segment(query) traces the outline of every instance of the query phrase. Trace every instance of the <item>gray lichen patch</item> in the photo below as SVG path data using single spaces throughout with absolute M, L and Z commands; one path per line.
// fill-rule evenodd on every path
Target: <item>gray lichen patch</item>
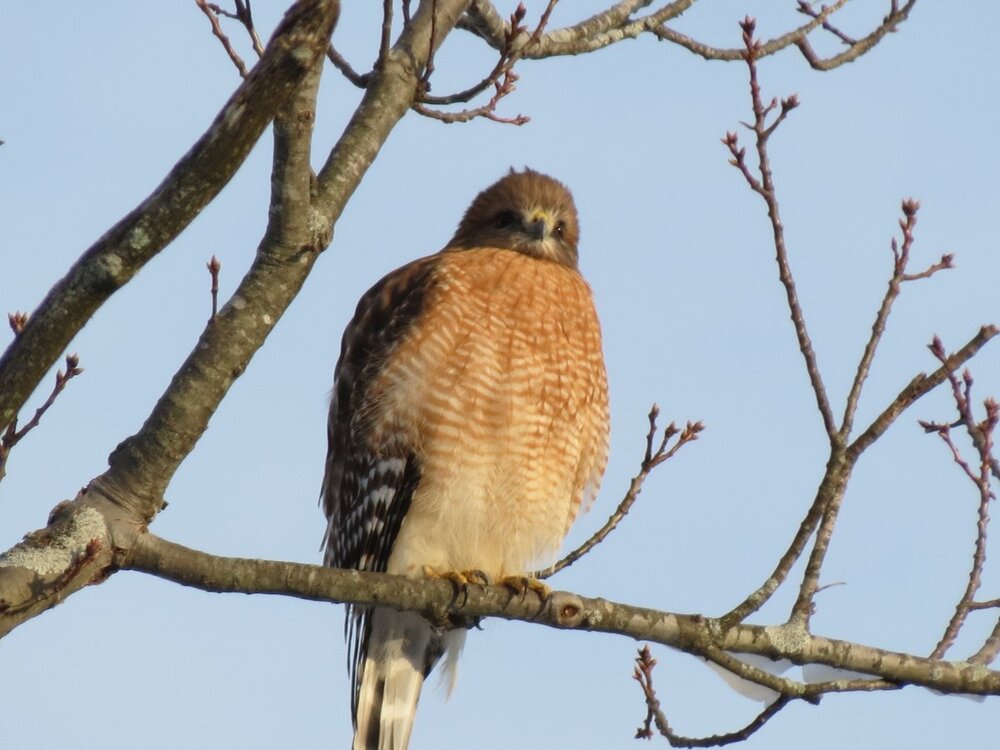
M 120 282 L 120 278 L 122 274 L 124 264 L 120 256 L 114 253 L 108 253 L 98 258 L 98 266 L 107 277 L 116 282 Z
M 49 577 L 67 570 L 73 563 L 75 558 L 84 553 L 90 543 L 96 539 L 104 540 L 107 535 L 107 528 L 103 517 L 96 509 L 85 507 L 76 512 L 65 531 L 52 537 L 50 543 L 44 546 L 38 546 L 28 541 L 19 544 L 0 556 L 0 567 L 17 567 L 27 569 L 42 577 Z
M 810 636 L 804 625 L 787 623 L 782 625 L 765 627 L 764 631 L 773 647 L 780 652 L 790 654 L 800 653 L 809 645 Z

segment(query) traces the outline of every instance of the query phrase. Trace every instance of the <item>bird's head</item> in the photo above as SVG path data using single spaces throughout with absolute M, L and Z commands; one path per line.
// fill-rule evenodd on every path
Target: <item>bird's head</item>
M 528 168 L 521 172 L 511 171 L 503 178 L 481 192 L 466 211 L 453 238 L 448 245 L 448 249 L 467 249 L 481 247 L 493 247 L 513 250 L 532 257 L 557 262 L 576 269 L 579 227 L 576 209 L 570 192 L 561 182 Z

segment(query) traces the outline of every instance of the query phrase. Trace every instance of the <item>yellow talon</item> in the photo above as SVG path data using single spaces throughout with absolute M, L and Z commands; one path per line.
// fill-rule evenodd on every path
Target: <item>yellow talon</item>
M 529 590 L 534 592 L 543 600 L 548 599 L 551 594 L 552 589 L 540 580 L 524 575 L 518 576 L 508 576 L 503 578 L 500 582 L 500 584 L 523 597 Z
M 452 582 L 455 586 L 463 588 L 469 585 L 490 585 L 491 581 L 488 575 L 482 571 L 478 570 L 456 571 L 439 571 L 426 564 L 423 568 L 424 575 L 429 578 L 446 580 Z

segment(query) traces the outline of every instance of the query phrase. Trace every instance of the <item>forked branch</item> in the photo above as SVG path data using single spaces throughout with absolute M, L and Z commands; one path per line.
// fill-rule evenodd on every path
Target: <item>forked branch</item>
M 989 522 L 989 506 L 995 497 L 991 484 L 997 462 L 994 452 L 994 435 L 1000 416 L 1000 403 L 989 397 L 984 402 L 985 415 L 979 422 L 974 417 L 971 402 L 972 376 L 966 369 L 961 379 L 952 371 L 948 376 L 959 419 L 955 425 L 920 422 L 926 431 L 936 433 L 947 446 L 954 461 L 977 489 L 979 498 L 974 549 L 967 585 L 940 640 L 931 654 L 931 658 L 942 658 L 954 643 L 963 627 L 970 612 L 978 608 L 975 598 L 981 585 L 985 564 Z M 970 465 L 952 439 L 951 430 L 953 426 L 963 426 L 973 439 L 978 461 L 974 467 Z M 929 348 L 942 364 L 947 360 L 942 342 L 936 336 Z M 989 639 L 977 655 L 979 663 L 987 663 L 988 649 L 992 649 L 992 657 L 996 656 L 995 648 Z
M 755 175 L 747 163 L 745 149 L 739 146 L 738 136 L 734 132 L 727 133 L 723 141 L 731 153 L 730 163 L 739 170 L 750 187 L 761 196 L 766 205 L 771 224 L 780 281 L 785 290 L 787 303 L 801 354 L 804 358 L 808 375 L 822 420 L 831 445 L 838 445 L 839 438 L 827 392 L 821 376 L 815 352 L 807 328 L 790 265 L 768 151 L 768 142 L 776 129 L 799 103 L 795 94 L 782 100 L 779 107 L 777 99 L 764 103 L 757 75 L 757 62 L 764 44 L 753 38 L 756 22 L 748 16 L 741 23 L 744 45 L 743 56 L 748 68 L 753 122 L 744 125 L 754 133 L 758 164 Z
M 744 48 L 743 55 L 748 67 L 753 121 L 744 125 L 754 133 L 758 162 L 757 170 L 752 169 L 735 133 L 728 133 L 723 140 L 731 155 L 731 164 L 738 169 L 751 189 L 762 197 L 768 210 L 779 273 L 807 373 L 830 441 L 830 454 L 824 475 L 814 499 L 793 540 L 767 580 L 721 620 L 724 628 L 740 622 L 764 604 L 783 583 L 815 534 L 814 543 L 791 617 L 799 626 L 807 628 L 815 594 L 820 586 L 820 574 L 849 478 L 858 458 L 912 403 L 948 378 L 998 332 L 993 326 L 986 326 L 958 352 L 941 360 L 941 366 L 929 376 L 921 374 L 910 383 L 869 427 L 848 446 L 848 441 L 859 399 L 892 306 L 902 283 L 925 278 L 952 266 L 952 256 L 946 255 L 920 273 L 908 273 L 908 265 L 919 204 L 911 198 L 903 202 L 902 243 L 891 242 L 894 260 L 893 271 L 845 405 L 844 418 L 840 426 L 836 425 L 806 325 L 790 268 L 768 151 L 769 139 L 799 101 L 794 96 L 765 103 L 757 77 L 757 63 L 762 46 L 753 36 L 755 25 L 753 19 L 748 18 L 742 23 Z M 977 427 L 973 423 L 970 432 L 975 434 Z
M 70 341 L 105 301 L 132 278 L 153 257 L 168 245 L 221 190 L 245 159 L 279 107 L 298 86 L 309 67 L 301 52 L 321 40 L 324 52 L 337 5 L 333 0 L 298 0 L 275 31 L 263 58 L 252 70 L 202 136 L 180 160 L 152 194 L 92 245 L 47 295 L 0 359 L 0 429 L 5 428 L 49 369 L 67 348 Z
M 880 306 L 876 314 L 871 333 L 856 371 L 846 402 L 840 433 L 842 440 L 847 441 L 850 436 L 863 387 L 869 374 L 873 360 L 884 333 L 893 303 L 899 294 L 903 283 L 929 277 L 941 270 L 953 268 L 953 256 L 948 254 L 942 256 L 940 260 L 923 271 L 915 274 L 908 273 L 907 269 L 914 240 L 914 229 L 920 204 L 912 198 L 903 200 L 901 206 L 903 217 L 899 222 L 903 241 L 899 245 L 894 237 L 890 244 L 893 257 L 893 270 Z

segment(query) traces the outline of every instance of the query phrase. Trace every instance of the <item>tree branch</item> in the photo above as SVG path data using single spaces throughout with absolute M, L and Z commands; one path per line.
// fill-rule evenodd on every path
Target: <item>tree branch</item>
M 982 326 L 978 333 L 961 349 L 948 357 L 942 365 L 930 375 L 920 373 L 900 392 L 889 406 L 873 421 L 871 425 L 848 446 L 847 451 L 848 458 L 852 461 L 878 439 L 907 408 L 924 395 L 935 388 L 947 379 L 949 373 L 953 372 L 974 356 L 983 346 L 1000 332 L 995 325 Z
M 1000 695 L 1000 672 L 957 662 L 934 660 L 816 636 L 788 626 L 741 625 L 721 630 L 719 621 L 695 615 L 683 615 L 586 597 L 568 592 L 554 592 L 544 600 L 531 591 L 519 596 L 506 587 L 469 584 L 458 592 L 449 581 L 327 568 L 308 564 L 222 557 L 190 549 L 146 533 L 138 534 L 131 549 L 120 552 L 115 562 L 127 569 L 141 571 L 204 591 L 287 595 L 310 600 L 384 606 L 420 612 L 436 623 L 453 618 L 499 617 L 557 628 L 609 633 L 658 643 L 716 660 L 722 652 L 758 654 L 772 659 L 787 658 L 798 664 L 815 663 L 866 673 L 886 681 L 921 685 L 948 692 Z M 784 695 L 811 700 L 826 692 L 845 692 L 873 689 L 872 679 L 805 684 L 771 676 Z
M 232 297 L 209 325 L 138 433 L 120 444 L 109 459 L 109 470 L 93 480 L 61 514 L 69 518 L 87 518 L 96 509 L 108 531 L 98 540 L 100 550 L 129 549 L 134 536 L 162 508 L 164 490 L 179 465 L 193 448 L 217 406 L 296 295 L 318 255 L 330 240 L 330 228 L 394 125 L 408 109 L 417 87 L 419 69 L 430 53 L 430 27 L 437 24 L 436 44 L 441 42 L 468 0 L 440 0 L 423 3 L 373 82 L 359 108 L 314 185 L 309 166 L 309 137 L 314 116 L 315 77 L 299 88 L 288 117 L 276 122 L 274 185 L 268 227 L 254 264 Z M 0 632 L 42 611 L 96 578 L 114 571 L 105 557 L 93 556 L 71 580 L 44 581 L 38 586 L 24 586 L 35 574 L 15 564 L 0 565 L 0 606 L 18 614 L 16 618 L 0 618 Z M 310 35 L 297 32 L 286 38 L 285 29 L 301 22 L 293 10 L 268 45 L 295 43 L 291 52 L 305 69 L 299 71 L 299 82 L 317 74 L 339 6 L 330 0 L 316 0 L 300 11 L 314 14 Z M 28 537 L 44 539 L 53 529 L 44 529 Z M 254 80 L 262 61 L 243 85 Z M 435 8 L 439 15 L 432 25 L 431 13 Z M 74 555 L 84 554 L 77 544 Z
M 954 643 L 965 623 L 968 615 L 976 606 L 975 597 L 980 587 L 986 558 L 990 503 L 995 499 L 991 486 L 991 474 L 995 472 L 997 461 L 993 454 L 993 436 L 1000 418 L 1000 405 L 992 397 L 985 400 L 986 415 L 981 422 L 977 422 L 972 412 L 971 393 L 973 378 L 967 369 L 960 380 L 953 370 L 948 375 L 956 407 L 960 418 L 958 424 L 964 426 L 973 440 L 979 460 L 976 470 L 972 469 L 951 438 L 951 425 L 937 425 L 921 422 L 926 431 L 935 431 L 948 447 L 956 464 L 976 487 L 979 495 L 975 542 L 970 571 L 966 587 L 940 640 L 929 656 L 941 659 Z M 947 359 L 945 348 L 936 336 L 930 348 L 935 357 L 945 365 Z M 980 658 L 985 651 L 979 650 Z
M 672 747 L 719 747 L 743 741 L 760 729 L 793 699 L 787 696 L 780 696 L 748 724 L 738 731 L 701 738 L 684 737 L 675 733 L 669 725 L 653 686 L 652 674 L 657 662 L 652 658 L 648 645 L 644 645 L 639 651 L 633 676 L 640 684 L 647 706 L 647 715 L 642 726 L 636 732 L 636 739 L 651 739 L 653 735 L 652 728 L 653 722 L 661 735 L 666 738 Z
M 826 59 L 818 57 L 812 48 L 806 36 L 802 36 L 795 42 L 811 67 L 816 70 L 828 71 L 855 60 L 872 49 L 876 45 L 889 33 L 895 31 L 902 22 L 906 20 L 917 0 L 910 0 L 901 8 L 897 7 L 896 0 L 893 0 L 890 12 L 879 26 L 865 37 L 852 43 L 845 51 Z
M 941 261 L 919 274 L 906 274 L 913 241 L 913 230 L 916 224 L 919 202 L 912 199 L 907 199 L 902 202 L 903 219 L 899 221 L 903 237 L 901 246 L 892 238 L 891 245 L 894 259 L 893 270 L 884 296 L 872 326 L 872 331 L 858 366 L 846 403 L 839 436 L 845 441 L 849 439 L 862 390 L 869 373 L 877 349 L 885 330 L 886 325 L 893 303 L 900 292 L 902 283 L 928 277 L 939 270 L 952 268 L 952 255 L 943 255 Z
M 52 365 L 95 311 L 184 229 L 232 177 L 278 109 L 306 74 L 311 60 L 302 60 L 302 53 L 322 42 L 324 48 L 338 4 L 333 0 L 300 0 L 287 14 L 270 41 L 265 54 L 197 143 L 178 163 L 156 190 L 85 252 L 63 279 L 54 286 L 0 359 L 0 430 L 10 422 Z
M 998 619 L 993 629 L 981 648 L 967 660 L 970 664 L 983 665 L 988 665 L 994 661 L 1000 653 L 1000 619 Z
M 759 178 L 752 174 L 745 160 L 745 149 L 739 148 L 736 133 L 727 133 L 723 141 L 732 154 L 731 164 L 738 168 L 751 188 L 761 196 L 766 205 L 772 229 L 773 242 L 780 281 L 785 290 L 787 304 L 795 333 L 826 433 L 833 448 L 841 444 L 829 399 L 819 368 L 816 355 L 807 328 L 790 265 L 768 151 L 769 138 L 791 110 L 798 106 L 798 99 L 793 95 L 782 101 L 777 117 L 768 125 L 767 117 L 778 106 L 775 99 L 766 106 L 762 100 L 756 64 L 764 45 L 758 40 L 754 40 L 755 21 L 748 17 L 742 23 L 744 46 L 743 55 L 748 67 L 752 110 L 754 117 L 753 124 L 747 126 L 754 132 L 758 163 Z
M 318 174 L 314 205 L 322 222 L 332 225 L 338 219 L 346 204 L 398 121 L 406 114 L 420 91 L 423 70 L 434 48 L 440 45 L 468 6 L 470 0 L 437 0 L 433 2 L 422 2 L 396 43 L 389 51 L 379 69 L 373 72 L 357 110 Z M 430 29 L 434 26 L 433 41 Z
M 209 20 L 212 28 L 212 33 L 218 39 L 242 78 L 247 78 L 248 72 L 245 62 L 243 60 L 233 47 L 228 37 L 222 30 L 218 19 L 221 9 L 207 2 L 207 0 L 195 0 L 198 7 Z
M 825 508 L 844 493 L 849 469 L 845 464 L 843 454 L 837 453 L 830 458 L 812 503 L 795 536 L 767 579 L 740 603 L 721 618 L 723 625 L 727 627 L 740 623 L 763 606 L 786 580 L 792 569 L 803 553 L 824 514 Z
M 664 431 L 658 447 L 654 450 L 653 445 L 657 433 L 656 420 L 659 414 L 659 407 L 654 404 L 648 415 L 650 428 L 646 440 L 646 449 L 639 473 L 632 478 L 628 489 L 621 502 L 602 527 L 583 543 L 549 568 L 532 574 L 536 579 L 545 579 L 568 567 L 587 554 L 605 539 L 617 526 L 629 511 L 640 493 L 645 480 L 654 468 L 672 457 L 684 445 L 697 439 L 704 426 L 700 422 L 688 423 L 682 433 L 671 422 Z M 678 440 L 671 448 L 667 449 L 668 440 L 680 433 Z
M 0 482 L 6 476 L 6 467 L 10 452 L 24 437 L 39 425 L 41 419 L 64 389 L 69 380 L 81 374 L 84 370 L 79 367 L 79 357 L 75 354 L 70 354 L 65 357 L 66 371 L 57 371 L 53 388 L 50 394 L 44 403 L 36 409 L 31 419 L 19 429 L 17 416 L 10 422 L 0 438 Z
M 296 296 L 320 252 L 330 243 L 329 227 L 312 220 L 311 197 L 310 141 L 315 114 L 315 98 L 324 56 L 336 14 L 336 6 L 328 6 L 324 33 L 311 37 L 306 48 L 311 63 L 295 93 L 276 114 L 272 192 L 268 225 L 254 262 L 229 301 L 205 327 L 200 338 L 138 433 L 120 443 L 109 458 L 109 469 L 98 479 L 107 493 L 148 524 L 159 510 L 167 484 L 203 433 L 219 404 Z
M 277 116 L 272 206 L 268 228 L 254 264 L 227 305 L 206 326 L 199 341 L 137 434 L 122 442 L 110 456 L 108 470 L 88 484 L 72 502 L 61 503 L 50 518 L 48 527 L 29 535 L 0 559 L 0 635 L 54 605 L 73 592 L 93 582 L 99 582 L 116 569 L 113 557 L 131 546 L 134 536 L 161 510 L 164 490 L 180 463 L 193 448 L 217 406 L 297 293 L 322 246 L 329 240 L 328 228 L 314 222 L 310 207 L 309 142 L 314 114 L 315 93 L 322 61 L 339 8 L 335 1 L 302 4 L 286 17 L 267 48 L 288 45 L 287 55 L 296 59 L 300 88 Z M 53 559 L 47 548 L 63 548 L 63 554 Z M 259 65 L 244 84 L 254 81 Z

